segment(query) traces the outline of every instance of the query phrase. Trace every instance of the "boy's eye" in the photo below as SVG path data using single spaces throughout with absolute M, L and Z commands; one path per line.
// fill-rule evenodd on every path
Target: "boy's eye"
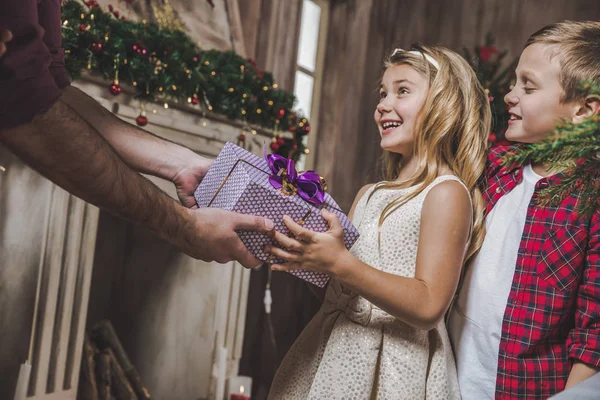
M 386 92 L 381 91 L 379 94 L 380 100 L 386 97 Z
M 523 87 L 523 91 L 524 90 L 526 94 L 531 94 L 535 89 L 536 88 L 530 87 Z

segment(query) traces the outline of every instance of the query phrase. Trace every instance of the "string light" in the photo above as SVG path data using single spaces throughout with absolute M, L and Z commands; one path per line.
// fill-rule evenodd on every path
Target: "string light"
M 261 114 L 262 112 L 262 111 L 260 108 L 256 110 L 257 115 L 258 114 Z
M 215 70 L 214 72 L 213 70 L 211 73 L 212 76 L 215 76 L 216 74 Z
M 272 87 L 274 88 L 278 88 L 278 84 L 274 83 Z
M 272 106 L 274 104 L 272 100 L 269 100 L 268 103 L 269 106 Z
M 167 109 L 169 108 L 168 103 L 165 102 L 164 104 L 164 108 Z
M 2 172 L 6 172 L 6 168 L 5 167 L 0 165 L 0 171 Z

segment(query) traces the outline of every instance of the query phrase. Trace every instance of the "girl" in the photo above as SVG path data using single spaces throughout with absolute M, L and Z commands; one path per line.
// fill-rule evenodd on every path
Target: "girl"
M 366 186 L 359 191 L 349 216 L 362 235 L 350 251 L 345 250 L 340 222 L 334 214 L 322 211 L 331 226 L 327 233 L 317 233 L 304 229 L 287 217 L 284 221 L 296 239 L 277 233 L 275 238 L 285 249 L 270 247 L 267 251 L 289 262 L 272 267 L 276 270 L 306 269 L 324 272 L 331 276 L 322 308 L 308 325 L 284 359 L 276 375 L 269 395 L 270 399 L 460 399 L 454 362 L 443 318 L 454 296 L 464 263 L 480 246 L 484 232 L 484 205 L 478 182 L 485 168 L 487 136 L 490 128 L 491 114 L 487 96 L 468 63 L 456 53 L 441 47 L 413 46 L 410 51 L 396 49 L 385 64 L 386 69 L 381 80 L 380 99 L 374 115 L 385 153 L 386 181 Z

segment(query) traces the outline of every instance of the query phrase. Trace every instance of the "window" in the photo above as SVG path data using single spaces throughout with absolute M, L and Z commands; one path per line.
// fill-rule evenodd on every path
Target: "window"
M 294 90 L 297 100 L 296 109 L 309 119 L 311 126 L 311 133 L 304 137 L 304 144 L 310 151 L 316 142 L 317 134 L 317 125 L 321 78 L 323 65 L 326 32 L 329 11 L 327 0 L 303 0 L 298 48 Z M 298 163 L 298 170 L 309 169 L 314 162 L 312 155 L 310 152 L 306 157 L 302 157 Z

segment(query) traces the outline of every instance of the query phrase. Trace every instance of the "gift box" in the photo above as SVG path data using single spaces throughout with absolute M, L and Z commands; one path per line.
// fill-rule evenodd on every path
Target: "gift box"
M 309 230 L 323 232 L 330 228 L 321 215 L 321 209 L 325 208 L 338 216 L 344 231 L 345 246 L 349 249 L 359 237 L 358 231 L 330 195 L 324 192 L 323 184 L 316 173 L 310 170 L 300 175 L 296 172 L 293 161 L 277 155 L 269 155 L 261 158 L 231 143 L 227 142 L 194 194 L 199 207 L 213 207 L 240 213 L 267 217 L 274 222 L 276 231 L 289 235 L 289 231 L 283 223 L 282 217 L 286 215 Z M 279 245 L 269 237 L 258 232 L 241 230 L 237 232 L 242 241 L 253 255 L 263 262 L 274 263 L 283 263 L 286 261 L 272 257 L 263 250 L 266 244 Z M 323 288 L 329 279 L 325 274 L 309 271 L 290 271 L 290 273 Z

